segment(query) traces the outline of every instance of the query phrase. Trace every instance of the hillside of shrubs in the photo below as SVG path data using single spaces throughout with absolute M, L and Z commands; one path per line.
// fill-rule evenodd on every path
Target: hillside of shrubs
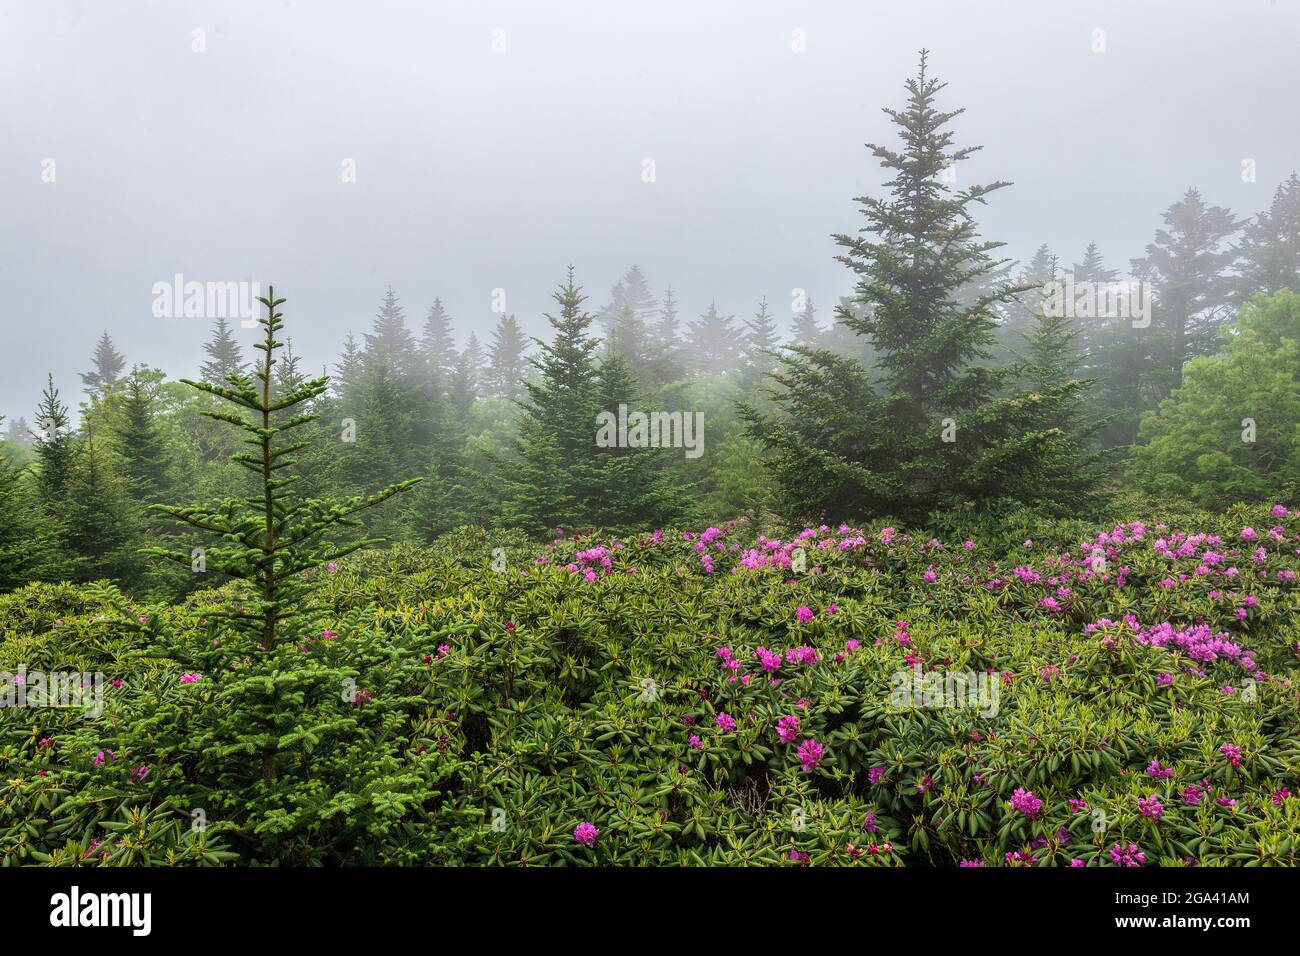
M 628 539 L 577 533 L 535 545 L 515 535 L 464 529 L 429 547 L 360 552 L 319 570 L 317 615 L 307 636 L 266 650 L 217 626 L 208 616 L 226 597 L 199 591 L 178 607 L 131 605 L 110 585 L 32 584 L 0 598 L 0 662 L 107 675 L 101 718 L 61 710 L 0 709 L 0 858 L 5 865 L 728 864 L 883 866 L 1295 865 L 1300 834 L 1300 663 L 1300 515 L 1283 504 L 1084 528 L 1081 522 L 1041 522 L 1024 541 L 935 540 L 886 526 L 774 529 L 747 518 L 709 529 L 656 531 Z M 901 705 L 890 696 L 900 671 L 920 677 L 966 671 L 996 678 L 995 706 L 944 706 L 944 689 Z
M 219 318 L 200 369 L 187 379 L 125 361 L 104 332 L 75 417 L 50 374 L 31 428 L 14 419 L 0 444 L 0 863 L 6 866 L 702 865 L 984 867 L 1262 866 L 1300 864 L 1300 180 L 1293 173 L 1248 225 L 1189 189 L 1123 281 L 1092 244 L 1071 268 L 1044 247 L 1016 273 L 975 219 L 1002 181 L 958 187 L 946 173 L 975 150 L 954 145 L 946 94 L 922 54 L 902 109 L 887 111 L 899 143 L 869 147 L 885 178 L 878 196 L 858 197 L 861 231 L 831 237 L 853 282 L 824 329 L 802 288 L 792 296 L 793 333 L 783 341 L 766 297 L 741 329 L 714 304 L 687 326 L 633 267 L 595 315 L 570 266 L 539 339 L 502 311 L 488 354 L 472 332 L 458 351 L 451 318 L 436 298 L 418 338 L 390 287 L 362 345 L 350 335 L 333 373 L 310 378 L 295 355 L 273 286 L 252 335 Z

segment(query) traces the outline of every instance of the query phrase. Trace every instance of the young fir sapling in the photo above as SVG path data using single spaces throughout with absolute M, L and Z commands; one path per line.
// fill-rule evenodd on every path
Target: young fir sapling
M 258 300 L 267 307 L 267 316 L 258 320 L 266 334 L 254 347 L 263 353 L 251 378 L 236 371 L 227 375 L 227 385 L 182 379 L 185 384 L 230 403 L 237 409 L 207 408 L 201 414 L 245 431 L 244 443 L 253 450 L 232 455 L 230 459 L 254 474 L 260 486 L 259 494 L 243 499 L 228 498 L 202 506 L 156 505 L 151 507 L 182 524 L 219 536 L 225 543 L 204 551 L 205 568 L 249 583 L 253 592 L 248 600 L 211 615 L 226 620 L 270 651 L 283 631 L 294 633 L 305 617 L 305 602 L 316 586 L 301 574 L 383 539 L 368 538 L 340 544 L 325 538 L 333 530 L 361 524 L 354 516 L 410 488 L 423 478 L 413 478 L 391 485 L 372 495 L 329 500 L 303 498 L 293 488 L 300 476 L 286 473 L 296 462 L 294 454 L 310 444 L 304 440 L 277 445 L 277 437 L 317 419 L 318 415 L 294 410 L 325 392 L 330 378 L 323 376 L 304 381 L 273 397 L 273 372 L 282 343 L 275 335 L 284 327 L 276 308 L 287 300 L 275 298 L 273 286 Z M 190 552 L 151 547 L 144 552 L 190 566 L 193 556 Z

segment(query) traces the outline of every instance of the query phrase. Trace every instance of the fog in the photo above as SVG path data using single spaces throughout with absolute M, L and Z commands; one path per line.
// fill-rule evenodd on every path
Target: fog
M 1023 258 L 1045 241 L 1069 263 L 1094 239 L 1111 266 L 1125 271 L 1160 223 L 1160 213 L 1190 186 L 1244 218 L 1259 211 L 1300 160 L 1295 98 L 1300 9 L 1294 0 L 1114 3 L 755 2 L 514 3 L 0 2 L 0 14 L 0 414 L 31 418 L 48 370 L 68 399 L 76 397 L 96 339 L 106 329 L 127 359 L 193 375 L 211 322 L 153 315 L 154 283 L 187 280 L 274 282 L 307 371 L 332 362 L 347 331 L 363 332 L 390 284 L 415 329 L 437 295 L 456 319 L 459 336 L 488 336 L 495 289 L 530 332 L 541 334 L 550 293 L 572 262 L 595 310 L 627 267 L 638 263 L 657 294 L 671 283 L 687 320 L 716 300 L 721 311 L 745 317 L 765 294 L 785 327 L 795 287 L 827 306 L 852 286 L 829 234 L 859 228 L 853 197 L 879 188 L 879 168 L 862 144 L 895 141 L 884 107 L 900 107 L 921 46 L 931 50 L 931 71 L 949 83 L 942 105 L 967 110 L 957 123 L 959 143 L 985 146 L 960 172 L 963 180 L 1012 179 L 983 212 L 983 232 Z

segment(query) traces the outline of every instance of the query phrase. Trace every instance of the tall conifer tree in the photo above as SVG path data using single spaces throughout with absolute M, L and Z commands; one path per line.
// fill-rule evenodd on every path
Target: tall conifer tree
M 204 345 L 204 350 L 209 357 L 207 362 L 201 363 L 200 374 L 202 380 L 213 385 L 225 385 L 231 375 L 243 375 L 245 367 L 241 348 L 225 318 L 221 317 L 217 319 L 211 340 Z
M 125 365 L 125 358 L 115 349 L 109 334 L 105 330 L 98 341 L 92 358 L 93 370 L 80 375 L 86 393 L 95 393 L 116 383 L 120 378 Z

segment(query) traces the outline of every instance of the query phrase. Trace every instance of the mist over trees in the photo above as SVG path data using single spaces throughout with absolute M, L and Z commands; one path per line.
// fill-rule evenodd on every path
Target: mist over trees
M 302 492 L 323 498 L 383 488 L 415 475 L 426 478 L 386 508 L 365 515 L 366 531 L 394 542 L 426 543 L 463 525 L 518 528 L 532 535 L 599 527 L 629 531 L 686 522 L 719 522 L 746 513 L 793 521 L 892 519 L 923 527 L 940 511 L 1026 509 L 1045 515 L 1091 515 L 1117 494 L 1178 495 L 1210 506 L 1265 499 L 1295 475 L 1300 409 L 1295 292 L 1300 291 L 1300 180 L 1294 172 L 1276 187 L 1268 207 L 1245 217 L 1189 187 L 1156 211 L 1143 255 L 1122 266 L 1095 242 L 1071 251 L 1040 244 L 1023 263 L 1001 256 L 1002 240 L 982 235 L 979 214 L 1010 182 L 957 186 L 948 175 L 979 148 L 956 142 L 950 124 L 961 112 L 924 55 L 892 118 L 894 140 L 869 146 L 863 162 L 878 163 L 887 178 L 880 192 L 857 199 L 861 230 L 832 236 L 845 283 L 818 302 L 808 290 L 755 289 L 748 301 L 682 301 L 669 280 L 630 264 L 591 309 L 579 265 L 560 275 L 545 336 L 531 338 L 516 313 L 452 316 L 442 301 L 408 303 L 395 286 L 376 290 L 375 312 L 337 345 L 327 387 L 304 391 L 312 377 L 286 340 L 269 384 L 273 396 L 300 396 L 305 411 Z M 246 492 L 248 477 L 229 461 L 238 444 L 211 420 L 213 395 L 180 384 L 187 377 L 217 390 L 252 367 L 227 317 L 217 317 L 191 367 L 163 371 L 120 354 L 107 330 L 89 344 L 77 414 L 50 375 L 44 392 L 0 428 L 0 583 L 108 577 L 143 592 L 174 595 L 197 586 L 193 576 L 141 560 L 139 549 L 160 537 L 183 549 L 189 532 L 148 509 L 159 501 L 199 501 Z M 637 412 L 703 416 L 702 455 L 686 455 L 679 432 L 662 445 L 638 445 Z M 632 421 L 607 448 L 595 442 L 597 417 L 621 409 Z M 1075 299 L 1049 294 L 1063 285 Z

